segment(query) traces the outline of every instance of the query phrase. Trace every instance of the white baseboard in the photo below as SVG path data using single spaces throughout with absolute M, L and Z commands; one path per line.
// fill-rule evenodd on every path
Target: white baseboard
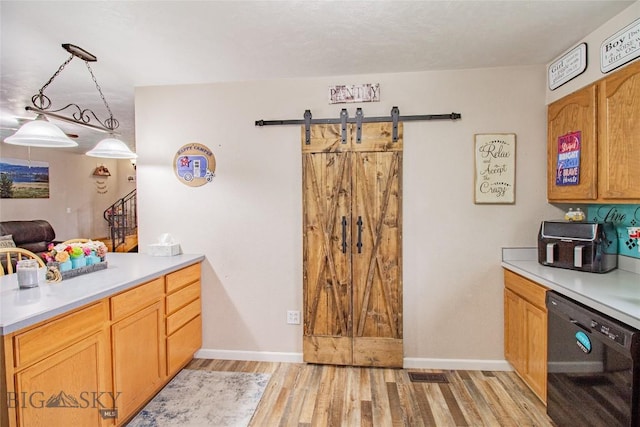
M 495 371 L 512 371 L 513 369 L 509 363 L 505 360 L 489 360 L 467 359 L 444 359 L 422 358 L 404 358 L 404 369 L 430 369 L 453 370 L 472 370 Z
M 432 369 L 455 370 L 476 370 L 499 371 L 510 371 L 514 369 L 504 360 L 449 359 L 413 358 L 404 358 L 403 363 L 405 369 Z M 201 349 L 196 352 L 195 357 L 203 359 L 237 360 L 248 361 L 274 362 L 295 363 L 303 363 L 303 358 L 302 353 L 268 352 L 250 351 L 242 351 L 207 349 Z
M 233 360 L 249 361 L 272 362 L 299 363 L 303 363 L 303 358 L 302 353 L 267 352 L 251 351 L 215 350 L 217 349 L 200 349 L 195 354 L 195 358 L 208 359 Z

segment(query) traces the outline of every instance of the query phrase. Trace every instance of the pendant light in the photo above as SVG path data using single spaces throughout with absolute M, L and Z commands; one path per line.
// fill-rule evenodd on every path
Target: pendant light
M 124 142 L 112 136 L 102 140 L 91 150 L 86 153 L 87 156 L 104 158 L 125 159 L 133 159 L 137 158 L 137 154 L 133 153 Z
M 95 148 L 85 154 L 94 157 L 125 159 L 137 158 L 136 154 L 132 152 L 124 142 L 116 138 L 116 130 L 119 126 L 119 122 L 115 119 L 89 64 L 89 62 L 97 62 L 97 57 L 77 46 L 68 43 L 61 46 L 71 54 L 53 75 L 31 99 L 33 107 L 27 105 L 26 110 L 38 113 L 36 119 L 23 125 L 15 134 L 5 139 L 6 143 L 18 145 L 41 147 L 73 147 L 79 145 L 67 137 L 62 130 L 47 120 L 46 116 L 103 132 L 109 133 L 109 137 L 99 142 Z M 45 95 L 44 91 L 63 70 L 68 63 L 72 61 L 75 56 L 84 61 L 89 72 L 109 115 L 104 121 L 100 120 L 92 110 L 81 107 L 73 103 L 58 109 L 51 109 L 51 99 Z M 71 116 L 59 114 L 69 109 L 71 110 Z M 92 117 L 98 124 L 91 123 Z
M 44 115 L 40 114 L 32 121 L 30 121 L 21 126 L 15 134 L 5 139 L 5 143 L 16 145 L 50 148 L 67 147 L 75 147 L 79 145 L 72 140 L 59 128 L 48 121 Z

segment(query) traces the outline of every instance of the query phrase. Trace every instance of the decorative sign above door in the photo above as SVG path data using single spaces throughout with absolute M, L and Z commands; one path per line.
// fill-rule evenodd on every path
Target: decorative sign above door
M 475 179 L 474 200 L 475 204 L 515 204 L 515 167 L 516 145 L 516 135 L 512 133 L 506 134 L 475 134 Z
M 380 102 L 380 83 L 375 84 L 343 85 L 335 85 L 329 87 L 329 104 L 366 102 Z
M 201 186 L 212 181 L 214 176 L 216 164 L 215 158 L 211 150 L 204 145 L 197 143 L 192 143 L 182 146 L 176 153 L 173 164 L 175 174 L 183 184 L 193 187 Z
M 627 63 L 640 56 L 640 19 L 638 19 L 604 41 L 601 46 L 601 71 L 605 73 L 609 72 Z
M 554 90 L 581 74 L 587 69 L 587 47 L 586 43 L 582 43 L 563 55 L 549 66 L 548 73 L 548 84 L 550 90 Z

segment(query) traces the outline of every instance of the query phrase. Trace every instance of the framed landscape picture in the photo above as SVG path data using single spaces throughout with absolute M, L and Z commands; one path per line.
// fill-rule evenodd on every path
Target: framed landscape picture
M 0 158 L 0 198 L 49 198 L 49 163 L 40 161 L 27 160 L 8 158 Z
M 516 147 L 516 135 L 512 133 L 501 133 L 499 134 L 476 134 L 474 144 L 475 149 L 474 198 L 474 204 L 515 204 L 515 169 Z

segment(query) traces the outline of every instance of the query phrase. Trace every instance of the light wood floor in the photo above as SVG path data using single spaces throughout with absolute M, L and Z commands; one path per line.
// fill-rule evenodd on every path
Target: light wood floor
M 513 372 L 411 370 L 347 367 L 305 364 L 194 359 L 186 368 L 222 371 L 271 373 L 271 378 L 250 425 L 256 427 L 287 426 L 338 426 L 342 427 L 363 426 L 385 427 L 390 426 L 471 426 L 555 426 L 546 415 L 546 408 Z M 449 383 L 412 382 L 408 372 L 442 373 Z

